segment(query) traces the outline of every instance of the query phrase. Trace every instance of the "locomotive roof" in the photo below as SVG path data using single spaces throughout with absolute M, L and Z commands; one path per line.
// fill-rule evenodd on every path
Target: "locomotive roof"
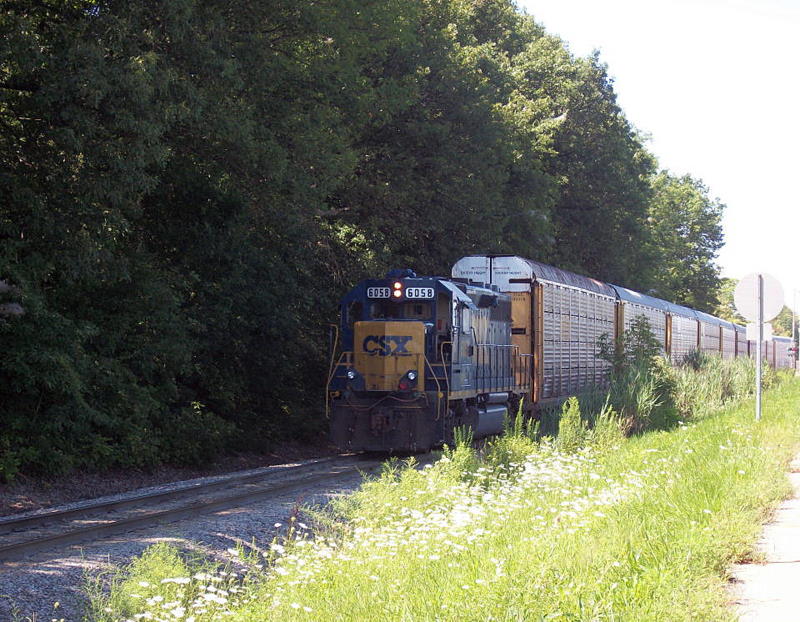
M 453 299 L 462 303 L 471 309 L 477 309 L 471 298 L 460 288 L 456 284 L 451 281 L 443 279 L 439 279 L 438 281 L 441 285 L 452 293 Z
M 627 302 L 636 303 L 658 309 L 665 312 L 669 312 L 669 303 L 666 301 L 634 291 L 624 287 L 615 285 L 610 285 L 617 293 L 620 300 Z

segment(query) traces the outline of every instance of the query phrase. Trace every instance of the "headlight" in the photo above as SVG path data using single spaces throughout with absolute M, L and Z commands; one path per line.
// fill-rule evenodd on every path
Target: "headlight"
M 415 370 L 411 370 L 406 373 L 408 379 L 413 382 L 417 379 L 417 373 Z
M 353 369 L 348 369 L 346 373 L 347 378 L 350 380 L 354 380 L 357 376 L 357 372 Z

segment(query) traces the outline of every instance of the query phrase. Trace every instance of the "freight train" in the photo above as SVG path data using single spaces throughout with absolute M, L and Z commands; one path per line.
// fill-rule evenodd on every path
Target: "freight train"
M 514 412 L 522 399 L 529 410 L 608 382 L 609 363 L 598 357 L 598 338 L 619 336 L 639 316 L 645 316 L 666 357 L 675 365 L 694 349 L 728 358 L 755 355 L 756 343 L 747 340 L 744 327 L 686 307 L 517 256 L 503 255 L 472 255 L 456 261 L 450 278 L 418 276 L 410 270 L 394 270 L 381 279 L 368 279 L 355 286 L 341 301 L 339 334 L 341 354 L 333 358 L 326 393 L 333 442 L 343 450 L 413 452 L 452 442 L 457 427 L 470 427 L 476 439 L 501 432 L 507 412 Z M 776 337 L 764 342 L 764 360 L 776 368 L 792 366 L 791 339 Z

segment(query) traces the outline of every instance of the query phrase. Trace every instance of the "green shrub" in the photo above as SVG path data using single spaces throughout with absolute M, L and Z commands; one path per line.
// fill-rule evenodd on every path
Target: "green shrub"
M 612 374 L 618 374 L 631 367 L 651 366 L 655 358 L 659 357 L 663 350 L 661 343 L 654 335 L 648 319 L 643 315 L 637 315 L 622 334 L 613 341 L 607 334 L 601 335 L 598 341 L 598 357 L 612 364 Z
M 623 422 L 607 400 L 600 412 L 594 418 L 593 423 L 588 438 L 589 445 L 601 452 L 604 452 L 618 446 L 625 438 Z
M 558 431 L 558 435 L 555 442 L 557 448 L 564 452 L 571 453 L 586 445 L 589 436 L 589 432 L 586 424 L 581 417 L 580 405 L 577 397 L 570 397 L 563 405 Z
M 524 418 L 521 402 L 517 414 L 513 417 L 507 417 L 504 423 L 504 434 L 488 442 L 486 448 L 484 459 L 493 468 L 502 467 L 508 469 L 524 462 L 525 458 L 536 450 L 539 422 Z
M 648 366 L 640 364 L 626 367 L 612 377 L 609 394 L 611 402 L 620 414 L 624 429 L 626 433 L 634 433 L 650 427 L 653 412 L 660 403 L 656 381 Z
M 675 387 L 674 391 L 676 408 L 679 416 L 684 420 L 690 417 L 701 417 L 720 408 L 728 402 L 740 400 L 752 394 L 755 388 L 755 364 L 753 360 L 745 357 L 733 359 L 723 359 L 718 356 L 695 351 L 686 357 L 682 364 L 672 370 Z M 765 388 L 770 386 L 775 382 L 776 374 L 772 369 L 765 365 L 761 383 Z

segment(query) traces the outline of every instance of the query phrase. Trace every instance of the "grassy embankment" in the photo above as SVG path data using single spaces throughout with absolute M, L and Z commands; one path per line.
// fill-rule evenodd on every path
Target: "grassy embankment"
M 729 620 L 725 590 L 726 570 L 733 561 L 746 557 L 768 510 L 789 491 L 783 469 L 800 442 L 800 381 L 789 380 L 766 392 L 763 421 L 755 423 L 752 400 L 746 400 L 673 428 L 622 439 L 614 418 L 601 417 L 592 432 L 576 421 L 576 408 L 566 414 L 559 439 L 535 443 L 522 430 L 494 442 L 481 455 L 462 445 L 428 468 L 417 470 L 394 464 L 355 495 L 338 504 L 335 517 L 324 517 L 314 540 L 302 537 L 274 544 L 268 558 L 251 552 L 246 578 L 188 565 L 174 550 L 161 546 L 153 548 L 117 578 L 109 599 L 96 599 L 89 619 L 232 620 Z M 721 397 L 705 390 L 695 390 L 706 405 Z

